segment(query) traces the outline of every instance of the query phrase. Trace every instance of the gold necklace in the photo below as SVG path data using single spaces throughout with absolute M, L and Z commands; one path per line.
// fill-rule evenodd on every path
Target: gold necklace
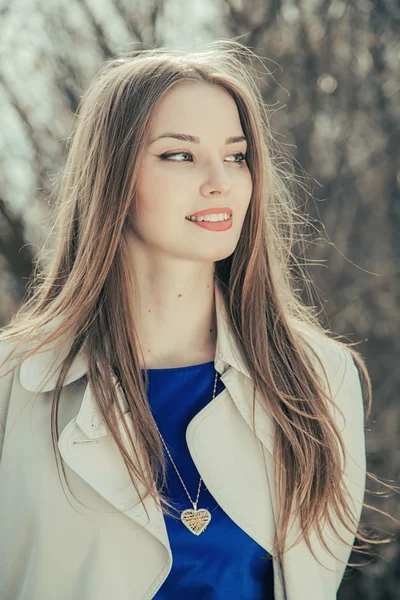
M 191 532 L 196 535 L 200 535 L 206 528 L 211 520 L 211 514 L 208 510 L 203 508 L 197 509 L 197 505 L 199 497 L 202 479 L 200 476 L 200 478 L 196 500 L 194 503 L 182 479 L 165 442 L 157 426 L 157 429 L 163 444 L 166 450 L 178 476 L 193 507 L 193 509 L 187 509 L 182 511 L 180 517 L 182 522 L 187 528 Z M 212 401 L 215 397 L 218 372 L 216 371 L 215 376 Z

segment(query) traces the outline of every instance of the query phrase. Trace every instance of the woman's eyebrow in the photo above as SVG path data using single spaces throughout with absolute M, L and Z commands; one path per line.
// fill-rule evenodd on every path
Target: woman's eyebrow
M 188 142 L 199 144 L 200 142 L 200 138 L 196 136 L 171 132 L 167 132 L 158 136 L 149 142 L 149 145 L 159 139 L 166 138 L 172 138 Z M 248 141 L 244 135 L 239 136 L 234 136 L 226 138 L 225 145 L 227 145 L 244 141 Z

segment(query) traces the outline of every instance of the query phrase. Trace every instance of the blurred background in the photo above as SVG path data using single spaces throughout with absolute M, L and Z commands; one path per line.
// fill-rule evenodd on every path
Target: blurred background
M 400 386 L 400 287 L 399 282 L 400 260 L 400 134 L 398 126 L 400 114 L 400 6 L 397 0 L 333 0 L 103 0 L 0 0 L 0 327 L 7 323 L 20 306 L 35 256 L 47 233 L 44 224 L 54 179 L 64 163 L 66 143 L 81 96 L 103 61 L 123 51 L 165 45 L 191 47 L 219 38 L 237 39 L 263 58 L 259 66 L 259 83 L 269 107 L 274 134 L 294 162 L 287 165 L 288 175 L 307 176 L 307 186 L 299 185 L 295 195 L 313 219 L 307 251 L 314 264 L 307 269 L 317 285 L 321 320 L 335 332 L 346 336 L 347 341 L 361 342 L 358 348 L 365 358 L 372 380 L 374 397 L 373 410 L 367 428 L 368 470 L 399 485 L 400 465 L 400 409 L 398 401 Z M 397 539 L 376 549 L 367 566 L 347 570 L 338 599 L 392 600 L 400 598 L 400 534 L 390 520 L 365 508 L 362 517 L 363 524 L 383 535 L 390 533 Z M 379 497 L 367 493 L 365 501 L 400 518 L 399 496 Z M 367 480 L 368 490 L 383 490 Z M 311 301 L 305 288 L 304 301 Z

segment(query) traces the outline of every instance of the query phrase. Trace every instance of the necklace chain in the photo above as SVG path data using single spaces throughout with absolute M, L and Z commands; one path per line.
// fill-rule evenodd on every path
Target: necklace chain
M 199 497 L 202 479 L 200 476 L 200 479 L 196 499 L 194 503 L 186 487 L 174 462 L 166 444 L 157 426 L 158 432 L 165 449 L 167 452 L 172 464 L 173 465 L 178 476 L 182 484 L 189 499 L 195 510 L 197 510 L 197 505 Z M 216 370 L 214 382 L 214 386 L 212 400 L 215 398 L 216 389 L 218 372 Z

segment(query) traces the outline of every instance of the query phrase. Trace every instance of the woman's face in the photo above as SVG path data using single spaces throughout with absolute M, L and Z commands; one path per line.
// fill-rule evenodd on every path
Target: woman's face
M 214 262 L 227 257 L 235 250 L 252 193 L 251 175 L 245 159 L 246 153 L 246 142 L 235 102 L 225 89 L 219 86 L 194 82 L 182 82 L 169 91 L 156 108 L 139 169 L 138 190 L 134 221 L 136 230 L 134 234 L 136 241 L 144 245 L 147 252 L 189 261 Z M 205 209 L 212 209 L 213 214 L 232 212 L 231 219 L 215 226 L 213 222 L 210 230 L 186 218 Z

